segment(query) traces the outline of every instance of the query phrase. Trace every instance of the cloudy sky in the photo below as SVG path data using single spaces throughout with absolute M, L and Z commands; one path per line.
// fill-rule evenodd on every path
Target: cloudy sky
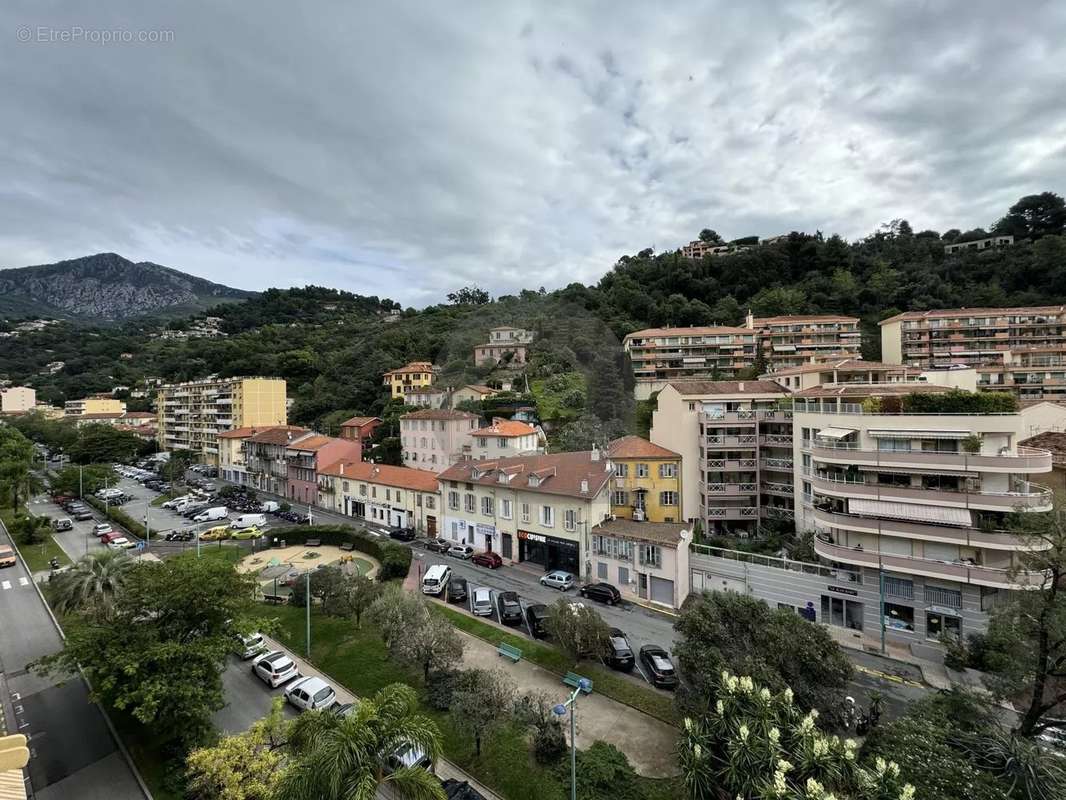
M 95 4 L 8 0 L 0 10 L 0 266 L 23 266 L 104 251 L 156 262 L 245 289 L 318 283 L 386 296 L 417 306 L 440 300 L 449 289 L 475 282 L 497 295 L 521 288 L 596 281 L 622 253 L 674 248 L 708 225 L 729 238 L 816 229 L 859 238 L 890 218 L 907 217 L 916 229 L 988 226 L 1020 195 L 1049 189 L 1066 194 L 1066 2 L 884 2 L 430 2 L 125 2 Z

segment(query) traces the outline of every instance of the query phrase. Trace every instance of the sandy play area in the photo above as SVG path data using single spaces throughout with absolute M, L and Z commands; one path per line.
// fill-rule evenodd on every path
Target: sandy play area
M 256 573 L 264 592 L 270 594 L 287 594 L 291 583 L 309 570 L 314 570 L 323 566 L 338 566 L 346 572 L 362 574 L 373 578 L 380 566 L 376 560 L 363 553 L 341 551 L 337 546 L 325 545 L 313 547 L 295 545 L 282 548 L 274 548 L 263 550 L 245 557 L 237 565 L 239 571 L 246 573 Z M 276 584 L 278 592 L 273 592 Z

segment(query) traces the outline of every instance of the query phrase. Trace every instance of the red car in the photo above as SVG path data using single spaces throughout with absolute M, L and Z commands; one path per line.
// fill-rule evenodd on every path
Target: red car
M 478 553 L 474 555 L 470 559 L 472 563 L 492 569 L 499 568 L 503 562 L 501 557 L 496 552 L 488 551 L 489 552 Z

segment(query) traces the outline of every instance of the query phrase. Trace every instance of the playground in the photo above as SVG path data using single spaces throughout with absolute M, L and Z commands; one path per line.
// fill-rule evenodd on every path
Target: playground
M 287 595 L 291 593 L 291 586 L 306 573 L 327 566 L 337 566 L 347 574 L 359 574 L 373 578 L 380 566 L 376 560 L 366 554 L 347 551 L 332 545 L 296 545 L 263 550 L 244 557 L 236 566 L 241 573 L 254 573 L 264 595 Z

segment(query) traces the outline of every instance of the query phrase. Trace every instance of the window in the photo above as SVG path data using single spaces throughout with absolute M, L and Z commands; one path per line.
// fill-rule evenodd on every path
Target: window
M 604 580 L 608 580 L 608 565 L 603 562 L 597 562 L 597 577 Z
M 425 495 L 425 507 L 430 510 L 435 509 L 435 501 L 433 495 Z
M 655 545 L 642 544 L 638 546 L 638 552 L 640 563 L 644 565 L 659 568 L 662 566 L 662 552 L 660 547 Z
M 636 476 L 639 478 L 644 478 L 648 477 L 649 472 L 647 463 L 638 463 L 636 467 Z
M 571 531 L 575 530 L 577 521 L 577 512 L 573 510 L 566 510 L 564 513 L 564 526 L 565 530 Z
M 541 507 L 540 523 L 546 527 L 553 527 L 554 523 L 554 508 L 546 505 Z
M 396 489 L 395 494 L 395 498 L 397 503 L 402 503 L 403 501 L 403 496 L 401 491 Z
M 454 491 L 450 491 L 448 494 L 448 505 L 449 509 L 454 510 L 458 510 L 460 506 L 459 492 Z
M 376 486 L 372 485 L 371 485 L 370 489 L 372 498 L 376 498 L 377 497 Z
M 492 496 L 483 496 L 481 499 L 481 513 L 486 516 L 493 516 L 493 507 L 494 505 Z
M 628 476 L 628 464 L 623 463 L 619 463 L 615 465 L 615 476 L 618 477 L 623 477 L 623 478 Z
M 664 478 L 676 478 L 676 464 L 670 463 L 664 463 L 659 465 L 659 477 Z
M 863 604 L 852 600 L 846 600 L 842 598 L 821 595 L 821 623 L 861 631 L 863 630 Z
M 385 498 L 386 502 L 391 501 L 391 491 L 388 487 L 385 490 Z
M 628 492 L 624 491 L 613 491 L 611 495 L 611 504 L 615 506 L 623 506 L 628 505 Z
M 476 511 L 476 499 L 474 494 L 469 493 L 465 495 L 465 500 L 464 505 L 465 511 L 472 513 Z
M 530 522 L 530 507 L 528 503 L 522 503 L 521 510 L 521 520 L 524 522 Z
M 350 486 L 348 481 L 343 481 L 343 491 L 344 493 L 348 493 L 350 489 Z
M 423 503 L 423 499 L 422 495 L 418 494 L 416 494 L 416 507 L 422 507 Z
M 365 497 L 367 496 L 367 484 L 360 484 L 359 488 L 359 492 L 360 496 Z
M 951 589 L 927 585 L 925 589 L 927 604 L 957 609 L 962 609 L 961 591 L 956 589 Z
M 884 623 L 886 627 L 896 630 L 914 631 L 914 607 L 885 602 L 884 605 Z
M 676 506 L 678 502 L 678 497 L 677 492 L 669 491 L 660 492 L 660 505 L 665 506 Z
M 421 437 L 420 442 L 421 449 L 422 448 L 426 448 L 427 446 L 427 441 L 426 437 Z
M 911 600 L 914 596 L 913 589 L 913 580 L 884 576 L 884 584 L 885 596 L 894 597 Z
M 507 447 L 507 439 L 502 437 L 497 438 L 497 446 L 502 449 Z
M 500 516 L 505 519 L 512 519 L 512 501 L 507 499 L 500 499 Z
M 888 438 L 879 438 L 877 441 L 879 451 L 888 451 L 909 452 L 911 449 L 911 440 Z
M 478 437 L 478 445 L 481 449 L 487 447 L 487 437 Z

